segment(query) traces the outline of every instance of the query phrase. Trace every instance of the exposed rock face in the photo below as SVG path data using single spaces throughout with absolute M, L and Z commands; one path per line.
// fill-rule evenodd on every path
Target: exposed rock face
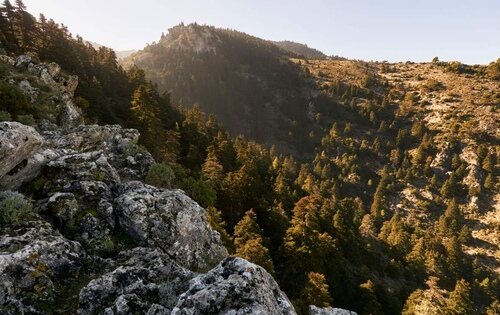
M 348 310 L 337 308 L 328 307 L 320 308 L 313 305 L 312 305 L 310 306 L 309 307 L 309 314 L 312 315 L 357 315 L 357 313 Z
M 80 292 L 78 314 L 93 314 L 97 313 L 114 314 L 129 314 L 133 313 L 150 314 L 169 314 L 171 309 L 175 304 L 179 295 L 187 289 L 189 280 L 194 276 L 192 272 L 180 266 L 167 255 L 158 250 L 138 247 L 132 250 L 121 253 L 116 262 L 120 264 L 116 269 L 89 282 Z
M 33 155 L 26 159 L 26 162 L 20 164 L 12 171 L 0 178 L 0 188 L 10 190 L 16 189 L 35 178 L 40 174 L 42 167 L 50 161 L 58 156 L 56 152 L 51 149 L 47 149 L 41 148 L 35 153 Z
M 180 296 L 178 303 L 171 313 L 172 315 L 231 314 L 296 314 L 294 309 L 287 297 L 280 289 L 270 274 L 262 268 L 243 259 L 231 257 L 221 262 L 217 267 L 205 274 L 199 276 L 192 280 L 189 290 Z
M 158 247 L 173 257 L 182 265 L 193 270 L 206 270 L 227 256 L 227 252 L 221 244 L 219 234 L 213 231 L 210 227 L 207 220 L 205 210 L 179 190 L 167 190 L 155 188 L 139 182 L 129 182 L 119 188 L 121 194 L 116 200 L 116 209 L 121 227 L 140 244 Z
M 43 139 L 40 135 L 34 128 L 15 122 L 0 122 L 0 178 L 2 177 L 21 163 L 31 157 L 41 146 L 43 142 Z
M 15 314 L 32 313 L 37 308 L 43 305 L 49 304 L 54 301 L 61 287 L 68 285 L 75 279 L 84 261 L 85 253 L 79 243 L 68 240 L 52 228 L 51 224 L 38 220 L 34 220 L 23 225 L 14 227 L 6 225 L 0 226 L 1 235 L 0 240 L 0 313 L 4 311 L 8 314 Z

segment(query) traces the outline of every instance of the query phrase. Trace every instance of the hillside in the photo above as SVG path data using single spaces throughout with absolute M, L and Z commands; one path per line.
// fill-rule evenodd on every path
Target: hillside
M 325 59 L 327 56 L 322 52 L 316 49 L 309 47 L 305 44 L 298 43 L 291 41 L 272 41 L 275 45 L 289 52 L 302 57 L 313 59 Z
M 130 68 L 133 64 L 145 70 L 146 78 L 153 81 L 161 92 L 170 92 L 174 103 L 189 107 L 197 103 L 204 112 L 215 115 L 229 131 L 233 135 L 242 134 L 267 145 L 275 145 L 283 151 L 298 154 L 310 154 L 314 140 L 308 135 L 316 129 L 314 103 L 326 102 L 318 99 L 314 86 L 300 68 L 288 60 L 287 53 L 270 42 L 235 31 L 194 24 L 173 27 L 156 43 L 148 46 L 123 61 L 124 68 Z
M 127 59 L 128 71 L 117 64 L 114 51 L 102 47 L 97 50 L 80 38 L 73 38 L 65 27 L 45 18 L 32 25 L 18 22 L 29 15 L 22 7 L 2 8 L 0 42 L 6 53 L 0 57 L 0 166 L 0 238 L 2 287 L 0 303 L 7 313 L 32 307 L 43 313 L 133 313 L 200 314 L 209 313 L 336 314 L 338 306 L 362 314 L 498 314 L 499 270 L 498 243 L 499 160 L 498 119 L 500 60 L 487 66 L 472 66 L 449 62 L 388 64 L 348 60 L 307 59 L 291 54 L 269 42 L 235 31 L 197 25 L 178 25 L 156 42 Z M 66 257 L 54 255 L 52 249 L 65 248 Z M 241 258 L 222 260 L 228 253 Z M 102 125 L 84 125 L 83 120 Z

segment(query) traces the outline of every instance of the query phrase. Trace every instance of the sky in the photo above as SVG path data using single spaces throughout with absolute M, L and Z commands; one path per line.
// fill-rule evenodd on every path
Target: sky
M 118 50 L 141 49 L 145 44 L 158 40 L 161 34 L 180 22 L 205 24 L 234 29 L 265 39 L 274 40 L 292 40 L 320 50 L 329 55 L 337 55 L 354 59 L 389 61 L 429 61 L 436 55 L 441 60 L 456 60 L 469 64 L 486 64 L 500 57 L 500 0 L 312 0 L 198 0 L 162 0 L 24 0 L 29 12 L 37 16 L 41 13 L 57 22 L 65 24 L 74 35 L 78 34 L 86 39 Z

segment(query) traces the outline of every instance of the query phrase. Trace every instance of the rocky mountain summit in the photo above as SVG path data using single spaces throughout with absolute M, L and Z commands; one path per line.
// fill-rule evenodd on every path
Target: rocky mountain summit
M 55 92 L 53 103 L 56 114 L 32 127 L 16 122 L 0 122 L 0 285 L 0 314 L 208 314 L 295 314 L 294 308 L 270 274 L 260 267 L 240 258 L 229 257 L 221 243 L 219 234 L 210 228 L 205 210 L 180 190 L 166 190 L 147 185 L 142 182 L 153 160 L 149 153 L 137 144 L 139 133 L 135 130 L 112 126 L 84 125 L 73 99 L 77 78 L 63 75 L 56 64 L 35 64 L 26 55 L 13 59 L 2 55 L 0 59 L 28 75 L 34 83 L 44 82 Z M 35 95 L 39 91 L 27 81 L 31 88 L 22 89 L 23 93 Z

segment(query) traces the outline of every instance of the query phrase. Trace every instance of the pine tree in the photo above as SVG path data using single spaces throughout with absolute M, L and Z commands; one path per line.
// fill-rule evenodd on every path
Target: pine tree
M 203 162 L 202 171 L 204 178 L 214 185 L 215 188 L 220 185 L 224 176 L 223 171 L 223 167 L 220 163 L 213 146 L 211 146 L 207 149 L 208 153 L 204 163 Z
M 302 303 L 304 301 L 305 306 L 314 305 L 318 307 L 328 307 L 332 305 L 332 300 L 329 291 L 329 287 L 323 274 L 315 272 L 309 272 L 308 275 L 308 279 L 303 291 Z
M 269 251 L 263 244 L 262 232 L 257 222 L 257 218 L 255 213 L 253 210 L 249 210 L 241 220 L 235 227 L 234 232 L 234 241 L 236 250 L 235 255 L 244 258 L 265 268 L 269 273 L 274 274 L 274 268 L 273 263 L 269 255 Z
M 444 235 L 450 236 L 457 235 L 461 228 L 464 223 L 464 219 L 462 214 L 457 203 L 456 199 L 452 199 L 449 203 L 445 212 L 439 219 L 438 227 L 440 232 Z
M 453 315 L 464 315 L 473 314 L 473 307 L 471 299 L 471 288 L 469 283 L 463 279 L 459 279 L 456 284 L 454 291 L 451 292 L 448 300 L 446 310 L 446 314 Z
M 380 304 L 377 299 L 375 291 L 375 287 L 374 283 L 370 280 L 360 285 L 360 291 L 361 295 L 358 302 L 361 307 L 362 314 L 368 314 L 375 315 L 382 314 L 382 308 Z
M 444 182 L 440 192 L 441 192 L 441 196 L 445 198 L 451 198 L 455 196 L 457 192 L 458 188 L 458 185 L 455 173 L 453 172 L 452 172 L 449 178 Z
M 484 182 L 484 188 L 491 190 L 495 187 L 495 176 L 494 178 L 493 174 L 489 173 L 486 178 Z
M 234 252 L 234 245 L 229 235 L 225 229 L 225 223 L 222 219 L 221 212 L 214 207 L 206 207 L 207 214 L 207 218 L 209 223 L 212 228 L 220 234 L 222 243 L 230 253 Z
M 384 168 L 382 172 L 381 178 L 374 195 L 372 204 L 370 210 L 371 215 L 373 220 L 375 221 L 376 225 L 380 224 L 382 219 L 385 214 L 384 212 L 385 196 L 387 192 L 387 186 L 390 181 L 390 177 L 388 169 Z

